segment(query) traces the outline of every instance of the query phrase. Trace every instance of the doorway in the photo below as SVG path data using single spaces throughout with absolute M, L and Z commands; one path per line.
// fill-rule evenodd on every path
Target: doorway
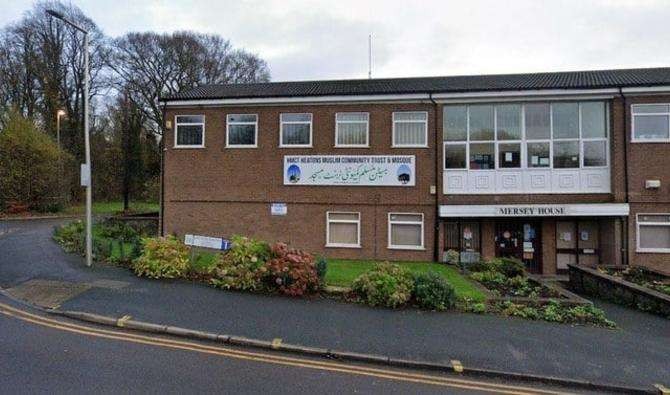
M 523 220 L 515 220 L 496 221 L 495 232 L 495 252 L 497 257 L 509 257 L 518 259 L 523 262 L 527 270 L 531 273 L 540 274 L 542 271 L 541 228 L 539 221 Z
M 586 218 L 578 220 L 562 220 L 556 222 L 556 250 L 557 254 L 556 259 L 558 273 L 566 272 L 569 264 L 581 265 L 594 267 L 600 262 L 600 238 L 599 225 L 598 221 Z

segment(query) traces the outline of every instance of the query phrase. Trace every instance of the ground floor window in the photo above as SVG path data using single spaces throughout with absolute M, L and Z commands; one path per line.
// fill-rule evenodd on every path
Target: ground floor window
M 477 221 L 450 221 L 445 223 L 445 250 L 450 250 L 470 252 L 480 252 L 480 240 L 481 236 L 480 229 L 480 223 Z
M 356 212 L 327 212 L 327 241 L 326 246 L 331 247 L 341 247 L 356 248 L 360 247 L 360 213 Z
M 388 222 L 388 247 L 392 249 L 424 249 L 423 214 L 419 213 L 389 213 Z
M 637 252 L 643 252 L 670 253 L 670 214 L 637 214 Z

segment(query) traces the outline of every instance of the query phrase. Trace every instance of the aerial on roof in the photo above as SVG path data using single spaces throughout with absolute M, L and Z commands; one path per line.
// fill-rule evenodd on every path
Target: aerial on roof
M 670 67 L 666 68 L 651 68 L 558 72 L 514 74 L 456 76 L 372 79 L 330 80 L 207 85 L 162 97 L 160 101 L 213 99 L 226 99 L 349 95 L 418 94 L 499 91 L 554 89 L 592 89 L 628 87 L 645 87 L 670 85 Z

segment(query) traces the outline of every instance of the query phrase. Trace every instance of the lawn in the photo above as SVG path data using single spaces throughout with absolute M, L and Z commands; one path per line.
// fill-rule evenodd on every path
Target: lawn
M 111 202 L 94 202 L 92 209 L 94 215 L 112 214 L 123 211 L 123 201 L 113 201 Z M 151 212 L 158 212 L 159 208 L 159 203 L 139 202 L 130 202 L 130 211 L 138 213 Z M 65 208 L 62 212 L 63 214 L 72 215 L 85 214 L 85 205 L 78 205 Z
M 457 295 L 460 299 L 467 298 L 477 301 L 483 301 L 485 297 L 483 293 L 473 284 L 458 272 L 456 268 L 445 264 L 426 262 L 395 262 L 406 268 L 413 273 L 417 273 L 433 271 L 443 275 L 454 288 Z M 343 287 L 350 287 L 355 278 L 373 268 L 376 261 L 348 260 L 330 259 L 328 262 L 328 267 L 325 280 L 327 285 Z

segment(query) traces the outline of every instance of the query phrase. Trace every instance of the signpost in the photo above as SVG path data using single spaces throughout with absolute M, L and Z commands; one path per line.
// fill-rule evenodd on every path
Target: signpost
M 186 245 L 205 248 L 221 250 L 227 250 L 231 248 L 232 244 L 229 240 L 221 238 L 204 236 L 200 235 L 186 234 L 184 242 Z

